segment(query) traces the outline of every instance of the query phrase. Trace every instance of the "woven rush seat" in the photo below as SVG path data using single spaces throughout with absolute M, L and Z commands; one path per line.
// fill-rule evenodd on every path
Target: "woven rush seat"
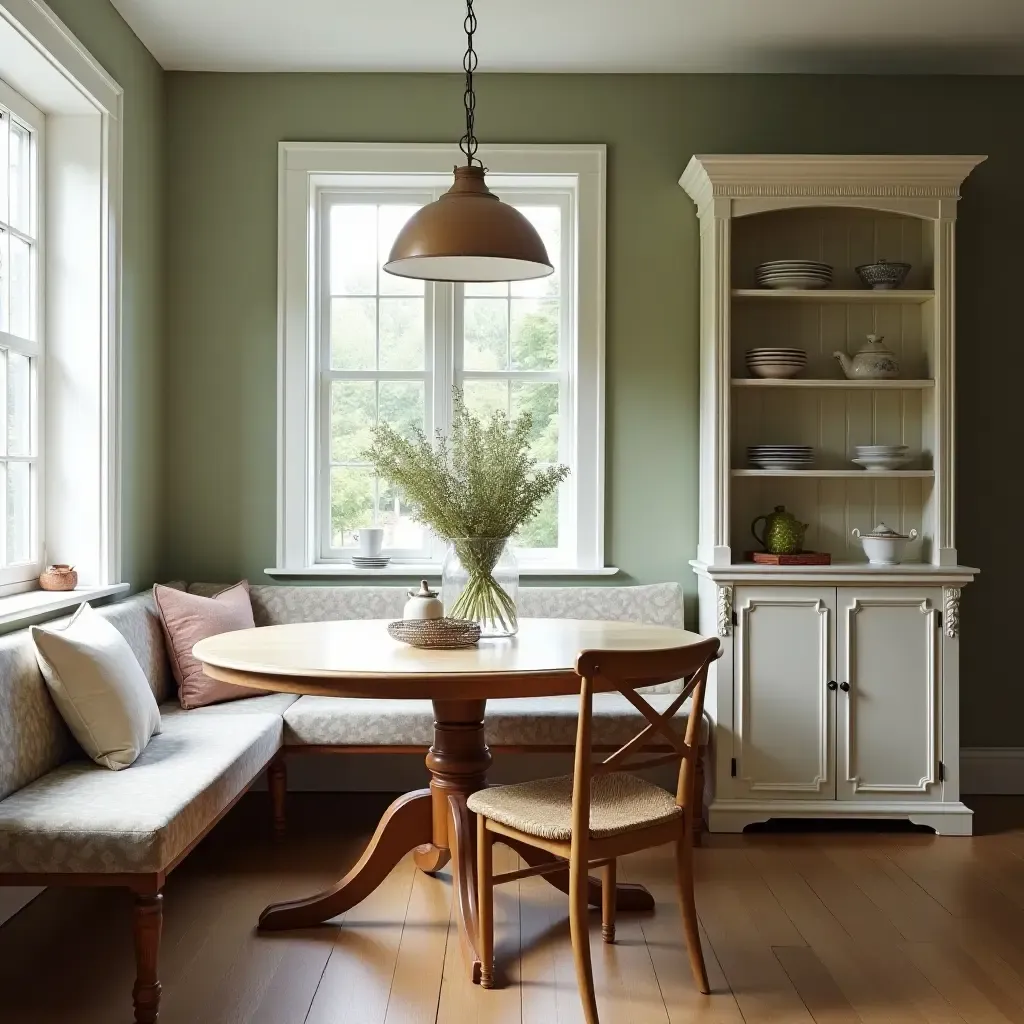
M 572 776 L 562 776 L 478 791 L 469 798 L 468 807 L 473 812 L 522 832 L 548 840 L 567 842 L 571 841 Z M 679 817 L 683 812 L 669 792 L 637 776 L 625 772 L 594 777 L 591 782 L 590 838 L 598 839 L 646 828 Z

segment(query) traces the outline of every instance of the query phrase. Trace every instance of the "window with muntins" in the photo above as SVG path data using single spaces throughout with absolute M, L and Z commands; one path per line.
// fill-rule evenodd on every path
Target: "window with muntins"
M 42 217 L 40 179 L 40 157 L 44 117 L 21 97 L 0 82 L 0 302 L 0 406 L 3 410 L 0 444 L 0 487 L 4 509 L 3 526 L 0 532 L 0 585 L 25 582 L 38 576 L 41 562 L 42 486 L 40 396 L 42 392 L 42 328 L 40 312 L 41 274 L 40 245 Z

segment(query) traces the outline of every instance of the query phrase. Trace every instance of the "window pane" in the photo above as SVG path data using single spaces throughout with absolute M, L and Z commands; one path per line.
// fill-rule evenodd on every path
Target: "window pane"
M 332 462 L 363 462 L 361 454 L 371 443 L 371 432 L 376 420 L 376 386 L 374 382 L 354 381 L 333 381 L 331 387 L 331 405 L 330 422 Z
M 411 216 L 419 209 L 420 205 L 381 205 L 379 209 L 379 224 L 377 261 L 380 268 L 387 262 L 391 248 L 398 233 Z M 379 275 L 379 289 L 381 294 L 423 295 L 425 290 L 423 281 L 399 277 L 388 273 L 381 269 Z
M 8 247 L 9 233 L 0 228 L 0 330 L 9 331 L 9 310 L 8 291 L 9 269 L 9 252 Z
M 31 160 L 30 133 L 20 125 L 10 121 L 9 152 L 10 179 L 9 186 L 9 217 L 12 226 L 25 233 L 31 233 Z
M 466 406 L 470 412 L 483 418 L 489 417 L 494 411 L 499 410 L 507 413 L 509 408 L 509 386 L 507 381 L 471 380 L 464 381 L 463 389 Z
M 425 361 L 424 348 L 424 298 L 380 298 L 379 303 L 380 331 L 380 370 L 423 370 Z
M 33 340 L 32 319 L 31 246 L 23 240 L 12 236 L 9 241 L 10 247 L 10 311 L 9 316 L 11 333 L 24 339 Z
M 371 469 L 363 467 L 333 467 L 331 471 L 331 544 L 333 548 L 352 547 L 357 543 L 354 535 L 359 529 L 373 524 L 374 481 Z
M 4 112 L 0 110 L 0 221 L 8 222 L 8 180 L 7 169 L 9 165 L 8 150 L 8 136 L 10 117 Z
M 556 296 L 560 294 L 561 280 L 560 266 L 561 258 L 561 208 L 553 205 L 537 206 L 525 206 L 516 204 L 516 208 L 529 219 L 540 234 L 555 272 L 548 277 L 511 283 L 511 292 L 512 296 Z
M 464 368 L 468 370 L 502 370 L 508 368 L 508 301 L 501 299 L 466 299 L 464 303 Z
M 7 351 L 7 452 L 12 455 L 27 456 L 33 454 L 31 450 L 31 361 L 28 357 L 12 351 Z
M 549 299 L 511 299 L 511 351 L 513 368 L 519 370 L 553 370 L 559 367 L 559 301 Z
M 424 431 L 425 397 L 424 390 L 426 385 L 421 381 L 382 381 L 379 385 L 379 399 L 378 414 L 380 421 L 389 423 L 404 436 L 412 438 L 414 430 Z
M 515 546 L 522 548 L 529 549 L 558 547 L 558 493 L 557 491 L 543 501 L 536 517 L 524 525 L 515 538 Z
M 331 368 L 337 370 L 366 370 L 376 368 L 376 300 L 372 298 L 331 298 Z
M 409 507 L 402 499 L 397 489 L 380 480 L 378 485 L 380 491 L 378 500 L 377 525 L 384 526 L 384 549 L 422 550 L 426 545 L 426 530 L 423 525 L 412 520 L 409 513 Z
M 377 218 L 377 208 L 375 204 L 340 204 L 332 207 L 330 214 L 330 286 L 332 295 L 372 295 L 376 294 Z
M 537 383 L 514 381 L 511 385 L 511 414 L 514 418 L 524 412 L 532 413 L 533 423 L 530 440 L 532 454 L 539 462 L 548 464 L 557 462 L 559 457 L 559 385 L 553 382 Z
M 468 282 L 464 284 L 464 294 L 468 297 L 507 297 L 509 294 L 509 284 L 506 282 L 480 282 L 472 283 Z

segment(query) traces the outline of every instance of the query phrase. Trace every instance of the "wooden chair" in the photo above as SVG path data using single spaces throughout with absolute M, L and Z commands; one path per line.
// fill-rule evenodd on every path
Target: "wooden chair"
M 692 873 L 694 787 L 697 770 L 699 734 L 709 664 L 718 656 L 719 640 L 709 639 L 690 646 L 656 651 L 585 651 L 577 659 L 576 670 L 581 679 L 574 775 L 482 790 L 470 797 L 468 807 L 477 814 L 481 986 L 493 988 L 493 885 L 563 869 L 568 859 L 570 878 L 570 928 L 577 978 L 587 1024 L 598 1024 L 589 941 L 587 885 L 590 868 L 602 868 L 602 935 L 605 942 L 614 942 L 616 861 L 621 856 L 674 841 L 676 845 L 677 885 L 692 974 L 701 993 L 710 992 L 699 938 Z M 618 689 L 649 722 L 639 733 L 602 762 L 594 763 L 591 734 L 593 692 Z M 492 844 L 495 833 L 541 849 L 561 859 L 555 863 L 493 875 Z M 683 678 L 685 687 L 664 713 L 657 713 L 635 688 Z M 680 761 L 676 795 L 632 774 L 620 774 L 629 769 L 648 768 Z M 693 698 L 684 739 L 680 737 L 670 721 L 689 696 Z M 670 754 L 643 755 L 644 749 L 667 740 L 673 749 Z

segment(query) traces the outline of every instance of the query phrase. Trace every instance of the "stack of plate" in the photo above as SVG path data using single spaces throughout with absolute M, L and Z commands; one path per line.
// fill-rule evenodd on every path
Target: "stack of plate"
M 871 472 L 883 472 L 897 469 L 904 465 L 908 458 L 908 445 L 865 445 L 855 447 L 857 457 L 851 460 L 856 464 Z
M 833 268 L 828 264 L 807 260 L 780 260 L 763 263 L 757 267 L 755 276 L 757 285 L 762 288 L 781 289 L 819 289 L 828 287 L 832 281 Z
M 353 555 L 351 559 L 353 566 L 365 569 L 377 569 L 386 567 L 390 561 L 390 556 L 369 556 Z
M 806 367 L 808 357 L 804 350 L 795 348 L 765 348 L 750 349 L 746 355 L 746 364 L 753 377 L 777 379 L 794 377 Z
M 797 470 L 811 468 L 814 460 L 814 449 L 810 446 L 784 445 L 760 445 L 747 447 L 748 461 L 757 468 L 769 470 Z

